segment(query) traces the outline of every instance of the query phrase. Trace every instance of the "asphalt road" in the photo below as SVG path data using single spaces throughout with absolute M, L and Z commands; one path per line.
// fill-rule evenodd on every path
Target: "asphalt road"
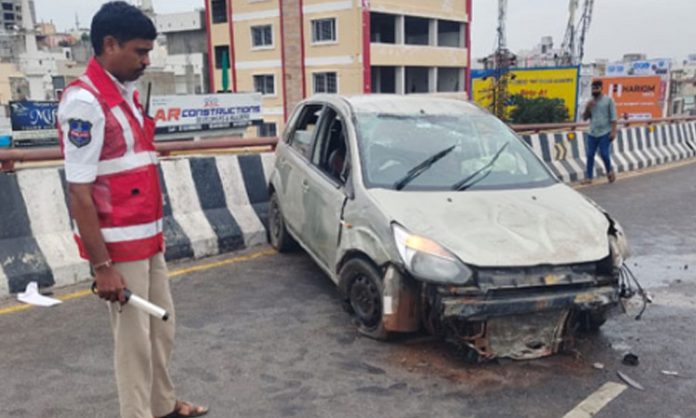
M 574 351 L 539 360 L 519 362 L 505 360 L 485 365 L 467 365 L 454 347 L 416 335 L 391 343 L 379 343 L 358 335 L 342 307 L 332 282 L 302 252 L 282 256 L 261 248 L 194 263 L 171 265 L 171 270 L 181 273 L 172 280 L 177 310 L 177 344 L 173 359 L 173 375 L 182 398 L 211 405 L 213 417 L 562 417 L 608 381 L 620 382 L 616 372 L 622 371 L 644 386 L 644 392 L 630 387 L 600 410 L 597 417 L 696 417 L 696 352 L 693 348 L 693 330 L 696 325 L 696 224 L 694 220 L 696 163 L 675 169 L 621 180 L 612 185 L 598 185 L 580 190 L 610 211 L 622 223 L 635 252 L 630 265 L 655 298 L 641 322 L 625 314 L 611 318 L 598 335 L 580 337 Z M 63 305 L 49 309 L 30 309 L 0 315 L 0 417 L 117 417 L 117 396 L 112 373 L 111 339 L 105 305 L 91 295 L 66 301 Z M 640 365 L 633 367 L 620 364 L 626 350 L 639 355 Z M 86 289 L 84 285 L 59 291 L 62 295 Z M 208 263 L 225 260 L 227 265 L 207 268 Z M 185 269 L 200 266 L 200 271 L 184 273 Z M 678 376 L 664 375 L 664 370 L 678 372 Z M 594 368 L 593 363 L 603 363 L 604 369 Z M 13 305 L 6 300 L 0 308 Z

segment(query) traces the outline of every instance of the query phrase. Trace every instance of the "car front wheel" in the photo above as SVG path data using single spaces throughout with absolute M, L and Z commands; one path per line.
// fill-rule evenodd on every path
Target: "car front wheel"
M 349 308 L 357 324 L 359 332 L 371 338 L 379 340 L 388 340 L 391 335 L 385 328 L 382 320 L 383 310 L 383 289 L 381 277 L 378 270 L 368 261 L 361 259 L 354 259 L 347 262 L 340 271 L 341 281 L 347 284 L 347 292 Z
M 286 227 L 284 218 L 280 209 L 277 194 L 273 193 L 270 198 L 269 207 L 269 241 L 272 247 L 281 253 L 288 252 L 295 247 L 295 241 L 289 234 Z

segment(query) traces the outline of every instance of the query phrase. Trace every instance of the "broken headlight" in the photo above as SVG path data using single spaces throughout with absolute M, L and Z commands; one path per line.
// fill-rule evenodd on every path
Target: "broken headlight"
M 392 228 L 396 246 L 408 272 L 417 278 L 425 281 L 443 284 L 466 285 L 473 279 L 473 271 L 449 251 L 430 239 L 412 234 L 397 224 L 393 224 Z

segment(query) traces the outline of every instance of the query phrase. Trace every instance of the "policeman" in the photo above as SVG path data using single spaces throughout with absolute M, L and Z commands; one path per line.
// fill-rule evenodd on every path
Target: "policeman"
M 174 340 L 174 312 L 165 259 L 162 227 L 163 205 L 157 167 L 158 161 L 154 145 L 154 121 L 143 112 L 134 83 L 145 72 L 157 33 L 152 21 L 139 10 L 123 1 L 105 3 L 92 20 L 91 39 L 95 54 L 83 75 L 65 90 L 58 112 L 61 145 L 65 159 L 65 173 L 68 184 L 71 214 L 77 227 L 75 237 L 81 256 L 91 262 L 100 298 L 108 300 L 114 339 L 115 370 L 120 404 L 122 418 L 191 417 L 207 414 L 208 410 L 176 399 L 169 373 L 169 362 Z M 123 291 L 127 287 L 134 293 L 162 307 L 172 314 L 170 321 L 160 321 L 129 305 L 118 306 L 125 301 Z

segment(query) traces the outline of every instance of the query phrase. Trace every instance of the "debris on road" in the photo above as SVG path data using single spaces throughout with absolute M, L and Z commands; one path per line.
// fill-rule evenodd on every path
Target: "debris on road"
M 603 370 L 605 367 L 603 363 L 602 363 L 597 362 L 593 364 L 594 369 Z
M 24 292 L 18 293 L 17 298 L 20 302 L 35 306 L 48 307 L 54 306 L 62 303 L 62 301 L 42 295 L 39 291 L 37 282 L 30 282 L 27 286 Z
M 622 372 L 621 371 L 617 371 L 617 375 L 626 383 L 632 387 L 638 390 L 644 391 L 645 389 L 642 385 L 628 376 Z
M 623 357 L 622 364 L 632 366 L 636 366 L 640 363 L 639 362 L 638 356 L 632 353 L 628 353 Z
M 675 371 L 666 370 L 662 370 L 661 372 L 663 375 L 672 376 L 679 376 L 679 372 Z

